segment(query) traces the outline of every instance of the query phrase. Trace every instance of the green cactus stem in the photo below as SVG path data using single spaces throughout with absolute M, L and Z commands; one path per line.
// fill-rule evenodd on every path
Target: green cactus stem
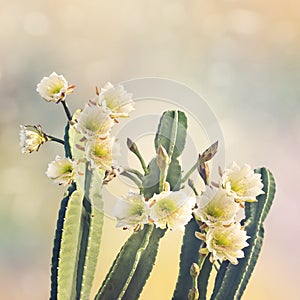
M 232 300 L 237 300 L 241 299 L 251 275 L 257 262 L 260 251 L 262 247 L 264 232 L 263 222 L 264 222 L 272 204 L 275 194 L 275 182 L 272 174 L 267 168 L 261 168 L 256 170 L 256 172 L 261 174 L 264 186 L 262 190 L 266 193 L 257 197 L 258 202 L 252 203 L 246 203 L 245 213 L 246 227 L 247 235 L 251 237 L 248 242 L 249 246 L 244 249 L 245 258 L 239 260 L 239 264 L 235 266 L 227 262 L 223 262 L 216 278 L 214 289 L 211 300 L 220 300 L 225 299 Z

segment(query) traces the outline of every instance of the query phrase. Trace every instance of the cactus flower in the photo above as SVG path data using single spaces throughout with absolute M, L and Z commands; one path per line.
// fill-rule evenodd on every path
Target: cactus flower
M 228 227 L 220 226 L 214 227 L 210 227 L 207 232 L 206 239 L 207 247 L 208 251 L 212 253 L 212 260 L 228 260 L 234 265 L 238 264 L 237 258 L 243 258 L 244 256 L 243 248 L 249 245 L 246 241 L 249 237 L 246 233 L 246 231 L 242 230 L 240 224 L 235 224 Z
M 128 117 L 129 113 L 134 110 L 133 106 L 134 102 L 133 103 L 132 95 L 126 91 L 122 85 L 112 85 L 109 81 L 101 90 L 99 97 L 99 105 L 111 111 L 110 115 L 113 118 L 123 117 Z
M 74 164 L 69 158 L 63 158 L 59 156 L 56 156 L 55 160 L 50 163 L 49 162 L 48 168 L 46 172 L 46 175 L 50 178 L 56 183 L 60 185 L 65 185 L 65 186 L 69 184 L 73 181 L 75 177 L 75 173 Z
M 86 145 L 86 149 L 85 153 L 87 160 L 91 162 L 91 167 L 94 168 L 98 168 L 106 170 L 110 170 L 113 162 L 113 150 L 114 138 L 107 137 L 106 139 L 95 138 L 95 139 L 88 141 Z
M 111 129 L 115 122 L 109 117 L 109 112 L 106 111 L 101 107 L 94 105 L 85 105 L 83 111 L 78 114 L 78 123 L 76 128 L 85 138 L 90 139 L 96 137 L 105 138 L 109 133 Z
M 37 86 L 36 90 L 42 98 L 48 102 L 55 102 L 57 103 L 64 100 L 67 94 L 68 94 L 72 93 L 75 86 L 69 86 L 67 81 L 66 80 L 63 75 L 59 75 L 54 72 L 52 73 L 51 73 L 49 77 L 44 77 Z
M 38 151 L 41 145 L 47 141 L 48 140 L 46 135 L 44 134 L 40 125 L 36 126 L 28 125 L 22 126 L 24 125 L 20 125 L 20 144 L 22 153 L 30 153 L 34 151 Z
M 158 227 L 162 229 L 168 228 L 173 229 L 179 229 L 183 231 L 185 226 L 189 221 L 192 217 L 192 209 L 194 208 L 196 200 L 194 196 L 188 195 L 182 191 L 178 191 L 174 192 L 170 191 L 166 191 L 159 194 L 154 194 L 153 198 L 150 199 L 150 203 L 151 208 L 150 213 L 150 218 L 154 223 Z
M 144 225 L 148 223 L 149 208 L 143 196 L 135 193 L 129 192 L 128 195 L 123 198 L 118 199 L 116 204 L 113 209 L 113 215 L 117 218 L 118 222 L 116 227 L 124 227 L 129 228 L 142 229 Z
M 255 174 L 251 167 L 247 164 L 241 167 L 234 162 L 233 162 L 230 168 L 226 169 L 223 174 L 221 180 L 220 186 L 225 189 L 228 195 L 233 197 L 237 202 L 255 202 L 257 196 L 264 193 L 262 189 L 263 185 L 261 181 L 261 174 Z
M 239 204 L 235 202 L 233 197 L 228 196 L 223 189 L 214 190 L 208 187 L 207 188 L 201 197 L 197 197 L 197 201 L 198 209 L 194 212 L 196 216 L 200 218 L 202 222 L 204 222 L 209 226 L 228 225 L 234 222 L 237 213 L 240 208 Z

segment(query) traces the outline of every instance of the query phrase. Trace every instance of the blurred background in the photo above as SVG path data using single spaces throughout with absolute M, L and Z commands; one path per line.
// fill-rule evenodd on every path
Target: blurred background
M 300 4 L 297 0 L 274 1 L 248 0 L 240 1 L 232 0 L 204 1 L 200 0 L 104 1 L 95 0 L 9 1 L 0 0 L 0 102 L 1 184 L 0 233 L 0 299 L 29 299 L 33 300 L 48 299 L 50 282 L 49 278 L 52 244 L 59 202 L 65 188 L 53 185 L 45 175 L 47 164 L 63 151 L 59 145 L 49 143 L 30 155 L 21 155 L 19 144 L 19 124 L 41 124 L 46 132 L 61 137 L 65 123 L 65 117 L 60 106 L 42 101 L 35 91 L 36 85 L 42 78 L 54 71 L 65 76 L 69 82 L 77 85 L 76 91 L 68 100 L 72 110 L 83 105 L 86 101 L 94 96 L 94 87 L 103 85 L 106 81 L 117 82 L 144 76 L 156 76 L 168 78 L 184 83 L 204 97 L 216 115 L 223 130 L 226 144 L 226 161 L 248 162 L 254 167 L 265 165 L 272 170 L 277 182 L 277 195 L 266 224 L 266 235 L 261 256 L 243 299 L 247 300 L 284 299 L 299 300 L 300 236 L 299 216 L 300 118 Z M 173 231 L 162 241 L 158 259 L 151 277 L 140 299 L 171 299 L 177 273 L 181 234 Z M 116 223 L 107 218 L 94 292 L 99 285 L 116 254 L 129 233 L 114 228 Z M 204 149 L 199 144 L 199 151 Z

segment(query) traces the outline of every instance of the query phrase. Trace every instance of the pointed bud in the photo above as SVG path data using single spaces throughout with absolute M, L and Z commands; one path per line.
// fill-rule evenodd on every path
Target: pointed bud
M 132 151 L 134 153 L 138 152 L 138 149 L 136 144 L 129 138 L 127 138 L 127 145 L 130 151 Z
M 218 141 L 215 142 L 215 143 L 210 146 L 210 147 L 205 150 L 201 156 L 201 162 L 205 162 L 211 160 L 214 156 L 216 153 L 218 149 Z
M 157 164 L 161 171 L 167 170 L 166 169 L 167 167 L 170 163 L 170 159 L 167 152 L 163 146 L 161 145 L 159 145 L 157 152 Z
M 200 273 L 200 269 L 198 265 L 199 264 L 193 263 L 192 264 L 190 268 L 190 273 L 191 277 L 195 278 L 198 277 L 199 273 Z
M 190 289 L 188 295 L 188 300 L 198 300 L 199 298 L 199 293 L 197 288 L 194 287 Z
M 207 163 L 201 163 L 198 168 L 198 171 L 206 186 L 207 184 L 208 186 L 208 182 L 210 173 L 209 167 Z

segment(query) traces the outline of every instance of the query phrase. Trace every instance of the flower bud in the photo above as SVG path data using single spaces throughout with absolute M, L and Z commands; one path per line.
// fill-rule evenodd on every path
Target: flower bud
M 198 168 L 198 171 L 206 186 L 207 184 L 208 186 L 208 181 L 210 173 L 210 171 L 207 163 L 201 163 Z
M 194 287 L 190 289 L 188 295 L 188 300 L 198 300 L 199 296 L 199 293 L 197 288 Z
M 157 164 L 159 168 L 161 171 L 165 171 L 167 167 L 170 163 L 170 159 L 167 152 L 163 146 L 161 145 L 159 145 L 157 152 Z
M 200 270 L 198 264 L 194 263 L 193 262 L 190 268 L 190 275 L 194 278 L 196 278 L 199 274 Z

